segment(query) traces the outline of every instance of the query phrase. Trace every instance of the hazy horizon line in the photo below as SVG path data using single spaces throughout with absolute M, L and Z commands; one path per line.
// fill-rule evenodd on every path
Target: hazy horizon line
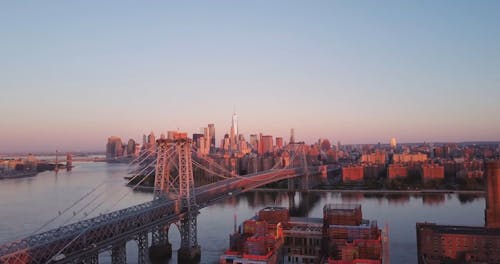
M 55 155 L 57 151 L 61 156 L 69 152 L 71 153 L 88 154 L 106 154 L 105 146 L 100 150 L 55 150 L 51 151 L 47 150 L 27 151 L 18 151 L 0 152 L 0 156 L 19 155 L 26 155 L 30 154 L 35 155 Z M 500 144 L 500 140 L 484 140 L 470 141 L 464 140 L 466 141 L 438 141 L 404 142 L 397 142 L 398 145 L 404 145 L 427 144 L 481 144 Z M 389 145 L 389 142 L 378 142 L 374 143 L 340 143 L 344 146 L 361 145 L 376 145 L 380 143 L 382 145 Z M 337 144 L 335 142 L 330 142 L 332 146 Z M 309 145 L 316 143 L 305 142 Z

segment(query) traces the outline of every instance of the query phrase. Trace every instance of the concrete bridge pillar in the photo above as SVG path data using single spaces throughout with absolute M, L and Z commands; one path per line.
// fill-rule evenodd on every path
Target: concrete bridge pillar
M 126 258 L 126 241 L 122 241 L 117 243 L 112 246 L 111 259 L 112 259 L 111 263 L 114 264 L 120 264 L 127 263 Z
M 136 239 L 138 244 L 138 259 L 137 263 L 140 264 L 144 264 L 146 263 L 148 248 L 148 234 L 147 232 L 143 232 L 143 233 L 138 234 Z
M 149 253 L 150 259 L 157 260 L 165 260 L 170 258 L 172 254 L 172 246 L 170 242 L 169 244 L 168 238 L 168 234 L 169 226 L 158 226 L 153 229 L 152 234 L 152 244 L 149 249 Z

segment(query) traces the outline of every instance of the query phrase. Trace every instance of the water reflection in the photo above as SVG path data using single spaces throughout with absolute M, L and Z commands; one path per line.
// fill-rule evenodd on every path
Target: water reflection
M 457 198 L 458 202 L 463 205 L 485 200 L 483 192 L 467 193 L 423 193 L 387 192 L 389 193 L 379 192 L 367 192 L 365 193 L 357 191 L 350 192 L 346 191 L 317 191 L 303 192 L 269 191 L 257 190 L 255 191 L 246 193 L 236 196 L 230 198 L 220 203 L 229 206 L 236 206 L 242 203 L 246 203 L 250 209 L 257 210 L 263 206 L 280 205 L 286 204 L 289 208 L 292 216 L 306 216 L 310 213 L 312 208 L 328 198 L 339 200 L 340 203 L 362 203 L 366 201 L 376 201 L 380 204 L 397 205 L 405 205 L 415 200 L 426 206 L 435 206 L 444 205 L 447 200 L 453 200 Z
M 433 206 L 437 205 L 442 204 L 445 202 L 445 194 L 443 193 L 435 193 L 431 194 L 427 194 L 423 196 L 422 197 L 422 203 L 428 205 Z
M 198 217 L 198 236 L 202 251 L 202 263 L 216 263 L 229 244 L 229 236 L 233 228 L 233 215 L 237 215 L 238 221 L 252 217 L 258 210 L 271 205 L 290 207 L 292 214 L 296 216 L 322 217 L 324 205 L 328 203 L 361 203 L 364 218 L 377 220 L 381 226 L 388 222 L 390 230 L 390 254 L 392 263 L 417 263 L 417 253 L 415 229 L 415 222 L 428 221 L 461 225 L 484 225 L 484 195 L 480 193 L 436 194 L 364 192 L 344 192 L 316 191 L 305 193 L 281 191 L 255 191 L 232 197 L 222 202 L 203 209 Z M 31 178 L 0 180 L 0 242 L 7 242 L 29 234 L 56 215 L 59 210 L 67 207 L 102 181 L 106 182 L 101 199 L 111 200 L 103 206 L 104 211 L 109 209 L 113 202 L 130 190 L 125 184 L 126 166 L 122 164 L 88 163 L 77 163 L 71 173 L 61 169 L 57 175 L 52 172 L 45 172 Z M 151 200 L 153 194 L 145 192 L 131 192 L 114 210 Z M 170 263 L 176 263 L 177 250 L 180 245 L 180 236 L 175 227 L 169 234 L 174 251 Z M 133 263 L 137 258 L 136 242 L 128 242 L 127 258 Z M 110 263 L 109 253 L 102 253 L 99 263 Z
M 464 204 L 471 203 L 478 199 L 481 199 L 485 196 L 481 194 L 475 194 L 459 193 L 458 196 L 458 198 L 461 204 Z
M 500 161 L 491 161 L 486 163 L 485 177 L 487 182 L 486 203 L 486 207 L 484 211 L 485 226 L 469 225 L 458 225 L 448 222 L 444 225 L 439 222 L 419 222 L 416 224 L 418 253 L 418 262 L 431 264 L 448 263 L 499 263 L 500 259 L 500 197 L 498 192 L 500 175 Z M 426 196 L 422 201 L 428 201 L 433 204 L 437 203 L 439 204 L 444 203 L 444 198 L 433 196 Z M 474 197 L 459 197 L 458 198 L 463 205 L 465 202 L 473 203 Z

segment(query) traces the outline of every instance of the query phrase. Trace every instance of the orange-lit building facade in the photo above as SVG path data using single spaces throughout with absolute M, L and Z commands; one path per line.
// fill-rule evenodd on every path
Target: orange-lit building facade
M 349 166 L 344 166 L 342 169 L 342 181 L 345 182 L 350 182 L 363 181 L 364 177 L 364 167 L 360 165 L 353 165 Z
M 266 208 L 262 210 L 274 213 L 276 221 L 266 221 L 266 213 L 259 212 L 259 217 L 244 221 L 239 231 L 235 231 L 230 237 L 230 248 L 220 258 L 219 264 L 274 264 L 281 263 L 281 254 L 284 240 L 282 222 L 288 222 L 289 217 L 288 210 L 281 208 Z
M 319 218 L 289 217 L 288 209 L 281 207 L 268 207 L 261 210 L 257 216 L 245 221 L 235 233 L 230 236 L 230 248 L 220 258 L 220 264 L 257 264 L 280 263 L 286 264 L 311 263 L 352 264 L 358 263 L 381 264 L 383 255 L 382 234 L 376 222 L 362 219 L 361 205 L 357 204 L 329 204 L 323 208 L 323 219 Z
M 500 229 L 489 229 L 482 227 L 458 226 L 446 226 L 429 223 L 417 223 L 417 238 L 418 260 L 418 264 L 467 263 L 490 263 L 488 264 L 500 263 Z
M 434 164 L 426 164 L 422 166 L 422 177 L 424 181 L 445 179 L 444 178 L 444 168 L 442 165 Z
M 394 154 L 392 159 L 393 161 L 393 163 L 407 163 L 426 162 L 427 160 L 427 155 L 422 153 L 418 153 L 412 154 L 402 153 L 404 154 Z
M 487 186 L 485 218 L 486 227 L 457 226 L 439 225 L 432 223 L 417 223 L 416 227 L 417 235 L 418 263 L 423 264 L 458 263 L 486 263 L 493 264 L 500 263 L 500 161 L 491 161 L 486 164 L 486 176 Z
M 387 178 L 393 180 L 391 179 L 400 178 L 406 178 L 408 175 L 408 167 L 403 165 L 396 164 L 392 164 L 388 166 L 387 174 Z
M 275 138 L 276 144 L 276 148 L 278 149 L 282 149 L 284 145 L 283 140 L 283 138 L 281 137 L 277 137 Z
M 361 162 L 366 163 L 381 164 L 385 164 L 387 160 L 387 153 L 384 151 L 378 150 L 373 153 L 367 154 L 363 154 L 361 158 Z
M 269 135 L 261 135 L 260 138 L 260 142 L 261 146 L 259 154 L 273 153 L 273 137 Z
M 364 263 L 381 264 L 383 255 L 382 232 L 378 227 L 376 221 L 371 221 L 362 219 L 361 205 L 357 204 L 331 204 L 325 206 L 323 211 L 324 231 L 326 234 L 326 247 L 328 254 L 328 264 L 343 264 Z

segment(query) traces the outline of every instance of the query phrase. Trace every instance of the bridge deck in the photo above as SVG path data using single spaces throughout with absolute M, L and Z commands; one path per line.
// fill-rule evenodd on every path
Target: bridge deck
M 151 229 L 154 225 L 175 223 L 185 213 L 179 210 L 177 200 L 158 199 L 109 213 L 37 234 L 28 237 L 11 243 L 0 246 L 0 263 L 17 263 L 19 259 L 29 263 L 33 260 L 44 262 L 49 261 L 51 257 L 64 250 L 66 256 L 75 255 L 79 252 L 90 250 L 94 251 L 104 249 L 108 243 L 117 237 L 130 236 Z M 303 169 L 283 169 L 256 173 L 224 180 L 196 188 L 196 201 L 200 208 L 204 207 L 237 194 L 248 191 L 263 185 L 273 182 L 303 175 Z M 309 172 L 314 173 L 319 172 L 319 167 L 310 167 Z M 72 244 L 66 248 L 66 244 Z M 68 261 L 67 257 L 64 261 Z

